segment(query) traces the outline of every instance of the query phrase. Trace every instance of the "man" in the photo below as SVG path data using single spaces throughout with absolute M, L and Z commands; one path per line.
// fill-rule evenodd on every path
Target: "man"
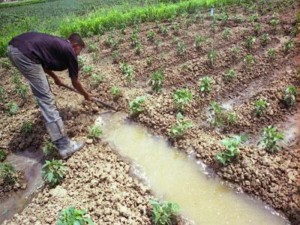
M 46 75 L 47 74 L 52 77 L 56 85 L 62 85 L 63 83 L 53 71 L 60 71 L 68 69 L 72 84 L 77 91 L 87 100 L 91 100 L 91 94 L 86 91 L 85 90 L 78 79 L 78 65 L 77 56 L 85 46 L 85 45 L 79 34 L 73 33 L 67 40 L 57 37 L 45 34 L 33 32 L 25 33 L 13 38 L 9 43 L 8 50 L 8 56 L 13 65 L 22 73 L 29 83 L 33 94 L 37 101 L 45 121 L 46 127 L 52 141 L 58 149 L 59 153 L 64 160 L 84 146 L 83 142 L 78 143 L 70 140 L 65 132 L 63 122 L 55 104 L 55 100 L 50 88 Z

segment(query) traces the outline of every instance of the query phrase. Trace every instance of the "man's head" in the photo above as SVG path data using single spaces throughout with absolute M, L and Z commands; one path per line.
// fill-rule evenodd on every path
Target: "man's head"
M 72 33 L 69 37 L 68 39 L 70 42 L 77 56 L 78 55 L 79 55 L 81 51 L 85 46 L 85 44 L 81 37 L 78 33 Z

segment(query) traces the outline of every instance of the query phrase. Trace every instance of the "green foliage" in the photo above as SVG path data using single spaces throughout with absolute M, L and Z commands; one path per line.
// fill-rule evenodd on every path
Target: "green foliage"
M 229 112 L 224 109 L 220 104 L 216 102 L 212 102 L 210 105 L 210 110 L 212 113 L 210 120 L 210 122 L 213 126 L 217 127 L 221 127 L 225 125 L 229 126 L 235 124 L 238 118 L 236 113 L 232 111 L 231 113 L 229 110 Z
M 177 41 L 177 54 L 181 56 L 185 55 L 187 50 L 186 44 L 182 41 Z
M 7 153 L 2 149 L 0 149 L 0 162 L 2 162 L 6 159 Z
M 112 31 L 107 37 L 106 41 L 105 39 L 105 44 L 107 47 L 111 47 L 110 48 L 115 50 L 118 49 L 118 43 L 114 36 L 114 34 Z
M 171 29 L 173 30 L 173 34 L 176 35 L 180 34 L 179 33 L 180 26 L 179 23 L 175 22 L 173 23 L 172 24 Z
M 0 87 L 0 102 L 4 102 L 4 101 L 7 96 L 7 94 L 4 88 Z
M 159 33 L 165 36 L 168 34 L 169 30 L 167 27 L 161 24 L 158 24 L 158 30 L 159 28 L 158 33 Z
M 86 60 L 86 58 L 84 56 L 80 55 L 76 58 L 78 59 L 78 64 L 81 69 L 83 67 Z
M 211 92 L 211 87 L 214 82 L 215 81 L 211 78 L 207 76 L 204 77 L 199 80 L 199 84 L 198 88 L 200 92 L 204 92 L 207 93 Z
M 270 25 L 275 28 L 277 26 L 280 24 L 280 20 L 277 18 L 272 18 L 270 21 Z
M 263 133 L 263 137 L 262 144 L 264 149 L 266 149 L 266 151 L 274 153 L 280 150 L 280 146 L 279 146 L 278 142 L 284 140 L 284 136 L 282 133 L 278 132 L 277 128 L 271 125 L 269 126 L 264 128 Z
M 18 177 L 17 172 L 12 164 L 8 163 L 0 163 L 0 183 L 2 183 L 12 185 L 16 183 L 18 179 Z
M 89 73 L 93 72 L 94 68 L 93 66 L 85 65 L 82 67 L 82 71 L 86 74 L 91 74 Z
M 232 56 L 234 60 L 237 60 L 239 58 L 240 48 L 236 46 L 236 47 L 231 48 Z
M 236 77 L 236 73 L 234 69 L 229 69 L 225 74 L 225 78 L 228 82 L 229 81 L 235 78 Z
M 177 116 L 177 121 L 175 125 L 172 126 L 169 133 L 170 137 L 174 139 L 182 137 L 187 131 L 189 129 L 193 127 L 193 126 L 192 122 L 184 119 L 183 116 L 179 116 L 178 118 Z
M 57 155 L 56 147 L 55 146 L 52 141 L 48 140 L 47 140 L 43 146 L 43 148 L 42 149 L 45 156 L 49 156 L 53 157 Z
M 270 60 L 276 59 L 275 58 L 277 53 L 275 49 L 271 48 L 269 50 L 268 48 L 268 53 L 267 53 Z
M 226 151 L 218 153 L 215 157 L 215 158 L 219 163 L 223 165 L 227 165 L 229 163 L 238 156 L 240 152 L 239 147 L 239 145 L 247 140 L 247 137 L 245 136 L 235 136 L 231 138 L 228 138 L 224 139 L 220 142 L 225 146 L 226 150 Z
M 258 22 L 259 17 L 258 13 L 256 13 L 252 15 L 249 17 L 249 19 L 252 23 L 257 22 Z
M 65 176 L 67 172 L 67 168 L 64 165 L 61 160 L 46 160 L 46 163 L 43 165 L 42 170 L 42 176 L 45 182 L 51 187 L 53 187 L 61 183 Z
M 95 139 L 100 138 L 100 137 L 102 134 L 103 133 L 101 127 L 98 125 L 94 125 L 88 128 L 88 138 Z
M 24 100 L 26 99 L 29 89 L 27 85 L 21 84 L 19 86 L 18 84 L 15 88 L 16 93 Z
M 90 217 L 88 216 L 86 211 L 77 209 L 74 207 L 70 207 L 60 212 L 59 218 L 56 224 L 57 225 L 94 225 L 94 223 Z
M 202 46 L 206 39 L 204 36 L 197 35 L 195 39 L 195 46 L 196 50 L 200 50 Z
M 192 94 L 190 90 L 188 89 L 177 89 L 173 95 L 173 99 L 175 103 L 178 110 L 178 111 L 182 112 L 184 108 L 184 106 L 188 105 L 191 102 L 192 98 Z
M 244 61 L 247 67 L 248 67 L 254 64 L 255 60 L 254 56 L 250 54 L 249 54 L 245 56 Z
M 21 131 L 22 133 L 27 134 L 31 134 L 33 131 L 33 123 L 30 121 L 26 121 L 22 124 Z
M 18 107 L 17 103 L 13 102 L 10 102 L 5 105 L 6 107 L 7 112 L 10 116 L 15 115 L 16 115 L 19 110 L 19 105 Z
M 153 212 L 153 220 L 155 225 L 172 225 L 172 219 L 176 216 L 180 209 L 178 205 L 176 203 L 164 202 L 158 202 L 152 199 L 151 201 L 150 199 L 150 204 L 152 205 L 153 209 L 152 214 Z
M 212 50 L 209 51 L 207 56 L 209 65 L 212 66 L 213 66 L 216 60 L 217 56 L 217 52 L 216 51 L 212 49 Z
M 263 47 L 267 46 L 271 39 L 269 35 L 270 34 L 264 33 L 260 38 L 262 46 L 265 46 Z
M 111 93 L 114 99 L 115 98 L 116 99 L 122 96 L 122 93 L 120 88 L 116 86 L 113 86 L 111 89 Z
M 256 42 L 256 38 L 254 36 L 250 36 L 246 39 L 245 43 L 245 47 L 248 49 L 252 49 L 254 45 Z
M 146 99 L 146 97 L 144 96 L 139 96 L 137 97 L 129 103 L 129 106 L 131 115 L 137 115 L 144 111 L 144 103 Z
M 11 67 L 12 66 L 8 58 L 3 58 L 1 62 L 1 67 L 7 70 L 9 70 Z
M 262 99 L 258 99 L 260 100 L 255 101 L 254 106 L 255 106 L 254 111 L 254 115 L 258 117 L 259 117 L 264 114 L 265 110 L 266 110 L 267 106 L 268 105 L 266 100 Z
M 290 40 L 284 43 L 284 51 L 286 54 L 290 52 L 294 47 L 294 43 L 293 40 Z
M 284 99 L 283 99 L 285 104 L 286 104 L 287 107 L 290 107 L 295 105 L 296 101 L 297 90 L 295 86 L 288 86 L 285 90 L 284 95 Z
M 141 43 L 138 43 L 135 48 L 135 53 L 136 55 L 140 55 L 142 52 L 143 47 Z
M 229 40 L 232 35 L 232 33 L 231 29 L 227 28 L 223 31 L 222 35 L 223 39 L 228 40 Z
M 92 86 L 96 87 L 101 83 L 103 82 L 104 78 L 104 76 L 99 74 L 98 74 L 95 73 L 91 75 L 92 80 L 91 85 L 92 83 Z
M 94 43 L 90 42 L 87 44 L 87 48 L 88 52 L 92 53 L 93 52 L 98 52 L 99 51 L 98 46 Z
M 156 33 L 152 30 L 149 30 L 147 33 L 147 37 L 148 41 L 153 42 L 154 42 L 155 34 Z
M 131 83 L 134 77 L 134 70 L 132 66 L 126 63 L 121 63 L 120 68 L 123 75 L 125 75 L 125 77 L 128 83 Z
M 226 115 L 226 121 L 227 125 L 234 125 L 237 121 L 238 117 L 236 113 L 234 112 L 227 112 Z
M 158 70 L 160 71 L 156 71 L 151 74 L 151 77 L 149 83 L 152 88 L 153 91 L 157 92 L 161 92 L 163 84 L 165 77 L 162 71 Z

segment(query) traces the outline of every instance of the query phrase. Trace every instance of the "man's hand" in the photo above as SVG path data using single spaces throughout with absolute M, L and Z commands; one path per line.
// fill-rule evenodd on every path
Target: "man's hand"
M 59 86 L 63 86 L 64 84 L 59 78 L 55 78 L 57 79 L 54 79 L 55 84 Z

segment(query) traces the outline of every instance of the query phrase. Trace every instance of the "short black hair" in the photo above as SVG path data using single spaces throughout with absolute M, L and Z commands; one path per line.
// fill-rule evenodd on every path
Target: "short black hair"
M 84 48 L 85 46 L 85 44 L 81 37 L 78 33 L 73 33 L 69 36 L 68 40 L 73 44 L 77 44 L 82 47 Z

